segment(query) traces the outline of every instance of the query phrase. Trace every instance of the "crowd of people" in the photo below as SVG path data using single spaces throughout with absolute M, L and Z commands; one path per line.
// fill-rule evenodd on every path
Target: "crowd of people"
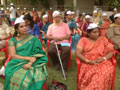
M 110 60 L 114 55 L 114 50 L 120 51 L 120 14 L 117 8 L 113 8 L 113 16 L 108 17 L 107 13 L 103 13 L 99 14 L 99 10 L 94 10 L 92 16 L 88 14 L 84 13 L 84 12 L 77 17 L 76 12 L 68 10 L 63 13 L 59 10 L 53 11 L 52 7 L 47 11 L 43 10 L 45 9 L 40 10 L 40 16 L 34 7 L 32 12 L 28 11 L 25 7 L 23 12 L 20 8 L 16 8 L 12 2 L 10 6 L 5 9 L 1 7 L 0 14 L 0 49 L 5 48 L 7 38 L 10 38 L 9 43 L 9 55 L 11 56 L 11 60 L 7 64 L 6 68 L 3 66 L 0 71 L 0 75 L 4 74 L 6 78 L 5 79 L 4 90 L 41 90 L 46 80 L 47 75 L 46 66 L 48 59 L 46 54 L 44 50 L 42 50 L 42 43 L 40 42 L 42 39 L 47 47 L 47 41 L 50 41 L 48 52 L 47 54 L 51 57 L 52 63 L 56 70 L 60 70 L 61 68 L 55 44 L 57 44 L 58 49 L 61 51 L 60 54 L 63 65 L 63 67 L 66 73 L 68 69 L 68 62 L 70 54 L 70 50 L 74 52 L 76 57 L 80 59 L 81 65 L 79 77 L 78 81 L 79 83 L 79 90 L 109 90 L 111 87 L 114 68 Z M 11 34 L 10 27 L 14 27 L 14 35 Z M 72 49 L 70 49 L 71 43 L 70 42 L 70 38 L 72 38 Z

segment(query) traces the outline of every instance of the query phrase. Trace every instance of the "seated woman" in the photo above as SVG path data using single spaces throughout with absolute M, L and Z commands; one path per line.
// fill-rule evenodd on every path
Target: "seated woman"
M 4 48 L 6 44 L 6 41 L 9 37 L 10 39 L 10 30 L 8 25 L 4 23 L 3 25 L 3 17 L 0 16 L 0 49 Z
M 40 31 L 42 34 L 41 35 L 41 39 L 44 39 L 45 44 L 47 45 L 47 36 L 46 38 L 47 34 L 46 36 L 48 28 L 50 24 L 48 21 L 48 15 L 46 13 L 44 16 L 43 14 L 43 19 L 39 24 Z
M 81 65 L 79 77 L 79 90 L 109 90 L 111 88 L 113 72 L 114 68 L 111 61 L 110 61 L 113 55 L 114 55 L 113 51 L 113 47 L 111 43 L 109 43 L 107 39 L 104 37 L 99 37 L 99 34 L 100 32 L 97 25 L 92 23 L 88 26 L 88 27 L 87 31 L 88 35 L 87 37 L 83 37 L 79 42 L 76 49 L 76 57 L 78 57 L 81 61 Z
M 9 26 L 6 24 L 4 23 L 3 25 L 4 20 L 3 22 L 3 17 L 0 16 L 0 49 L 7 47 L 6 46 L 6 41 L 9 37 L 10 39 L 10 33 Z M 0 75 L 3 75 L 4 73 L 4 66 L 2 66 L 2 68 L 0 70 Z
M 106 34 L 108 39 L 112 40 L 112 41 L 114 45 L 114 49 L 118 50 L 119 52 L 120 50 L 120 12 L 118 15 L 117 13 L 114 17 L 114 19 L 115 23 L 111 24 L 109 29 L 108 29 Z
M 32 16 L 29 15 L 31 14 L 28 14 L 24 16 L 25 23 L 27 24 L 28 28 L 28 32 L 29 34 L 37 37 L 38 39 L 40 36 L 40 30 L 38 25 L 34 23 Z
M 9 53 L 11 57 L 11 59 L 8 63 L 5 70 L 5 79 L 4 90 L 42 90 L 42 88 L 46 80 L 47 73 L 46 70 L 46 64 L 48 60 L 45 53 L 42 49 L 40 41 L 35 37 L 28 34 L 27 27 L 24 20 L 21 18 L 17 18 L 15 22 L 15 27 L 14 25 L 15 31 L 15 32 L 14 36 L 10 39 L 9 44 Z

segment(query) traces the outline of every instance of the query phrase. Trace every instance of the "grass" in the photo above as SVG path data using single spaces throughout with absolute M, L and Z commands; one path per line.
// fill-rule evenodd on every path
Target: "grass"
M 76 84 L 77 74 L 77 67 L 75 57 L 73 52 L 72 54 L 72 59 L 71 63 L 72 61 L 71 68 L 69 71 L 68 69 L 67 76 L 68 74 L 66 82 L 65 80 L 64 80 L 60 71 L 56 71 L 53 67 L 52 64 L 48 69 L 48 73 L 47 84 L 48 89 L 51 84 L 53 78 L 54 79 L 65 84 L 66 85 L 67 85 L 68 90 L 77 90 L 76 86 L 77 88 Z M 116 77 L 115 86 L 115 90 L 120 90 L 120 84 L 119 86 L 120 82 L 120 53 L 117 58 L 117 66 Z M 2 79 L 0 79 L 0 83 L 1 81 L 3 84 L 4 80 Z M 3 54 L 0 53 L 0 57 L 2 55 L 3 57 Z M 0 63 L 1 65 L 1 61 Z

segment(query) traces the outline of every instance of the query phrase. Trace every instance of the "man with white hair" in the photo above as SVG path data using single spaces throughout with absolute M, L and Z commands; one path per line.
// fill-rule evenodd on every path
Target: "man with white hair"
M 58 47 L 61 51 L 61 57 L 63 64 L 64 69 L 67 70 L 68 68 L 68 62 L 70 51 L 70 41 L 69 43 L 70 35 L 71 35 L 70 30 L 68 26 L 68 25 L 63 22 L 62 23 L 62 18 L 60 12 L 58 11 L 54 11 L 53 14 L 53 24 L 50 25 L 47 32 L 47 37 L 50 41 L 50 43 L 48 53 L 50 56 L 52 60 L 53 64 L 56 68 L 58 71 L 60 68 L 60 64 L 58 59 L 57 52 L 55 44 L 55 41 Z
M 11 25 L 14 25 L 14 22 L 16 18 L 16 11 L 15 7 L 13 3 L 11 3 L 10 6 L 10 17 Z

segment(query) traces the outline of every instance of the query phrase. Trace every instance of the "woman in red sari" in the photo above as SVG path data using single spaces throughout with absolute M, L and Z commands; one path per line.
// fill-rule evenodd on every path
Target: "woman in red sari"
M 112 76 L 114 68 L 111 61 L 111 57 L 114 55 L 113 50 L 113 46 L 108 41 L 105 37 L 99 37 L 99 30 L 97 25 L 95 24 L 90 24 L 87 30 L 88 35 L 87 37 L 83 37 L 79 42 L 76 49 L 76 57 L 78 57 L 81 61 L 81 65 L 79 77 L 79 82 L 78 84 L 79 90 L 109 90 L 111 88 L 112 80 Z

